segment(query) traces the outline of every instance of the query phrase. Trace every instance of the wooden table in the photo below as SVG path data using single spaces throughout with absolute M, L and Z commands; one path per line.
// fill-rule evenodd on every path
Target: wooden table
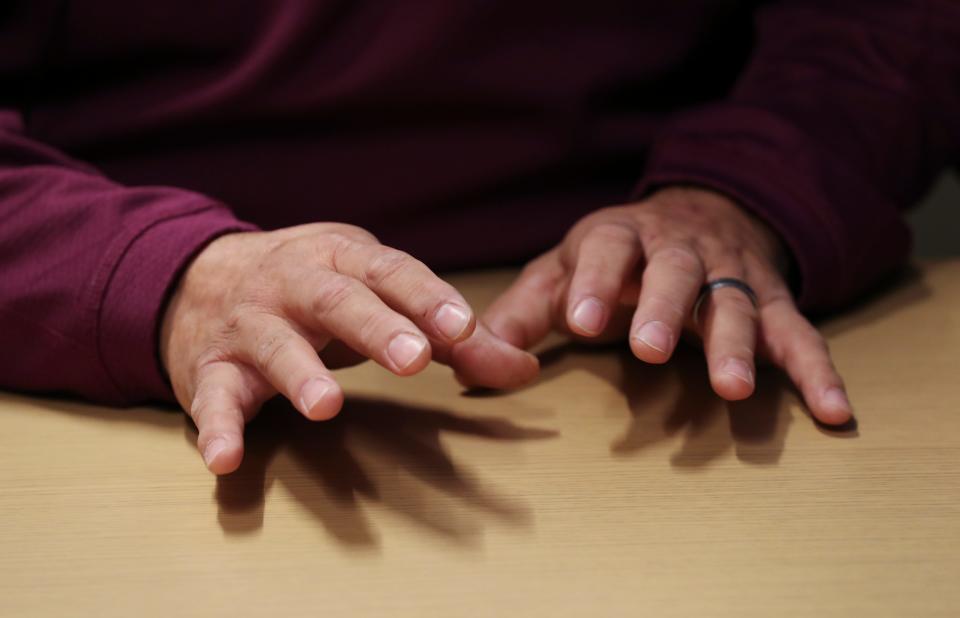
M 0 395 L 0 616 L 102 616 L 106 615 L 291 616 L 959 616 L 960 604 L 960 260 L 928 265 L 887 293 L 824 325 L 858 411 L 858 430 L 830 433 L 813 425 L 786 382 L 772 371 L 761 371 L 759 394 L 749 402 L 727 405 L 709 393 L 702 360 L 690 349 L 666 367 L 645 366 L 620 349 L 588 350 L 556 344 L 544 353 L 544 376 L 531 388 L 508 394 L 465 396 L 443 366 L 411 379 L 398 379 L 371 364 L 340 373 L 351 399 L 338 421 L 311 425 L 283 406 L 270 408 L 248 431 L 248 456 L 240 472 L 218 482 L 205 471 L 194 447 L 194 431 L 182 414 L 154 409 L 115 410 L 68 401 Z M 454 278 L 479 306 L 507 281 L 507 272 Z

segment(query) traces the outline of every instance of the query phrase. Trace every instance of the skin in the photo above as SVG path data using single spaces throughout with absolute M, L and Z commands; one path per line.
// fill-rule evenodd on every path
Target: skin
M 434 359 L 452 366 L 463 384 L 509 389 L 536 379 L 538 359 L 525 351 L 555 329 L 587 341 L 613 341 L 627 336 L 635 356 L 649 363 L 667 363 L 684 331 L 701 337 L 713 388 L 723 399 L 740 400 L 753 394 L 756 358 L 763 357 L 787 371 L 815 418 L 826 424 L 843 424 L 851 418 L 851 408 L 822 336 L 798 311 L 783 278 L 788 255 L 776 234 L 725 196 L 695 187 L 668 187 L 640 202 L 598 210 L 579 221 L 559 245 L 532 261 L 478 321 L 463 296 L 413 257 L 382 245 L 366 230 L 343 224 L 311 224 L 269 232 L 230 234 L 213 241 L 195 258 L 179 282 L 163 318 L 160 341 L 161 358 L 177 398 L 199 428 L 198 447 L 208 468 L 217 475 L 235 471 L 243 457 L 243 428 L 265 401 L 280 392 L 310 420 L 333 418 L 343 405 L 343 393 L 329 370 L 370 359 L 400 376 L 416 374 Z M 725 288 L 710 294 L 694 324 L 691 311 L 703 282 L 731 276 L 746 281 L 758 293 L 759 309 L 739 290 Z

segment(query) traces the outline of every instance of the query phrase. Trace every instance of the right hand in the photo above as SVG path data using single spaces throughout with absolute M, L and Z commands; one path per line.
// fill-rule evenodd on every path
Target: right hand
M 457 290 L 434 275 L 423 263 L 400 251 L 383 246 L 370 233 L 348 224 L 311 224 L 269 232 L 230 233 L 215 240 L 196 256 L 179 282 L 164 315 L 160 335 L 160 355 L 178 401 L 199 428 L 198 446 L 209 469 L 218 475 L 232 472 L 239 466 L 243 453 L 243 428 L 265 401 L 279 392 L 309 419 L 322 420 L 336 416 L 343 403 L 343 393 L 328 368 L 371 359 L 398 375 L 411 375 L 423 370 L 432 358 L 454 366 L 459 375 L 470 375 L 470 383 L 499 388 L 516 386 L 537 376 L 537 358 L 502 341 L 476 322 L 473 311 Z

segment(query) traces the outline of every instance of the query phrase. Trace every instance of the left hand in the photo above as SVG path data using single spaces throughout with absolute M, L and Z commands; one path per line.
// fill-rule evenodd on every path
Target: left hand
M 844 424 L 853 412 L 823 337 L 798 311 L 783 275 L 789 260 L 781 240 L 772 230 L 724 195 L 702 188 L 668 186 L 640 202 L 602 209 L 580 220 L 559 245 L 528 264 L 516 282 L 485 312 L 484 321 L 496 335 L 519 347 L 528 349 L 554 329 L 588 340 L 607 341 L 629 334 L 630 348 L 638 358 L 650 363 L 666 363 L 685 328 L 702 338 L 713 390 L 727 401 L 748 398 L 755 389 L 755 359 L 759 354 L 785 370 L 797 387 L 815 418 L 830 425 Z M 755 290 L 760 308 L 755 308 L 743 291 L 726 287 L 711 292 L 700 309 L 698 326 L 690 316 L 703 283 L 725 277 L 741 279 Z

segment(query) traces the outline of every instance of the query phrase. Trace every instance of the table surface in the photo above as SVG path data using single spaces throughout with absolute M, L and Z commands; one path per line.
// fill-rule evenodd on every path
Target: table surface
M 351 399 L 338 420 L 312 425 L 281 404 L 270 407 L 248 430 L 248 455 L 240 471 L 219 481 L 207 473 L 194 449 L 194 429 L 181 413 L 145 408 L 117 410 L 63 400 L 0 394 L 0 616 L 202 615 L 349 616 L 953 616 L 960 615 L 960 309 L 960 260 L 926 264 L 871 301 L 823 324 L 859 415 L 855 431 L 829 432 L 812 423 L 787 382 L 773 370 L 761 370 L 759 394 L 747 402 L 728 404 L 711 395 L 697 350 L 685 349 L 666 367 L 645 366 L 620 348 L 585 349 L 555 341 L 542 352 L 543 376 L 532 387 L 506 394 L 464 394 L 445 367 L 434 366 L 415 378 L 399 379 L 370 364 L 339 373 Z M 452 279 L 480 307 L 509 280 L 510 272 L 466 274 Z

